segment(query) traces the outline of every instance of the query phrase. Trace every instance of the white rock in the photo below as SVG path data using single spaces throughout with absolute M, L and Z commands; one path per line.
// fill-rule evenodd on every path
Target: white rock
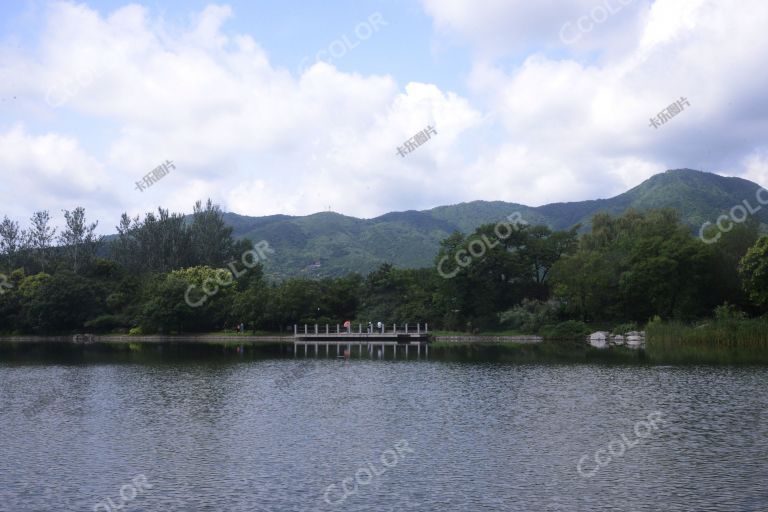
M 609 338 L 609 333 L 603 331 L 599 331 L 591 334 L 588 338 L 588 343 L 592 346 L 598 348 L 604 348 L 607 346 L 607 342 Z
M 633 348 L 637 348 L 645 345 L 645 331 L 634 331 L 627 334 L 627 345 Z

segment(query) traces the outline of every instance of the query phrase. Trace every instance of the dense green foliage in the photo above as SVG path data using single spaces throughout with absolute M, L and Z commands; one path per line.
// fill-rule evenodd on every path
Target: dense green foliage
M 768 308 L 768 237 L 763 237 L 751 248 L 747 252 L 741 262 L 739 269 L 742 278 L 744 282 L 744 287 L 750 299 L 756 304 L 764 308 Z
M 198 203 L 189 218 L 160 209 L 142 221 L 122 215 L 117 237 L 106 248 L 93 234 L 95 224 L 87 224 L 82 208 L 65 213 L 66 226 L 56 240 L 47 211 L 34 213 L 27 231 L 5 218 L 0 227 L 0 333 L 130 332 L 135 333 L 180 333 L 216 331 L 244 323 L 250 330 L 290 332 L 294 323 L 325 324 L 383 322 L 387 324 L 429 322 L 432 328 L 473 333 L 500 328 L 555 338 L 578 337 L 598 325 L 643 326 L 651 318 L 688 322 L 716 314 L 718 328 L 712 336 L 721 337 L 723 324 L 766 313 L 768 237 L 759 238 L 758 223 L 744 223 L 724 234 L 715 245 L 701 242 L 672 210 L 629 211 L 619 217 L 599 213 L 590 221 L 591 231 L 580 235 L 577 227 L 561 232 L 545 226 L 505 221 L 483 225 L 467 236 L 457 231 L 442 240 L 431 267 L 405 270 L 386 262 L 365 276 L 353 272 L 341 277 L 276 279 L 265 274 L 263 263 L 283 256 L 266 241 L 235 240 L 222 212 L 209 201 L 205 206 Z M 765 326 L 755 319 L 755 330 Z
M 644 211 L 651 209 L 673 208 L 689 231 L 697 234 L 703 222 L 714 222 L 722 214 L 746 200 L 756 211 L 750 218 L 768 227 L 768 208 L 760 206 L 756 200 L 757 184 L 738 178 L 730 178 L 683 168 L 656 175 L 628 191 L 613 198 L 565 203 L 556 203 L 535 207 L 497 201 L 478 201 L 434 208 L 430 210 L 391 213 L 371 219 L 359 219 L 329 212 L 299 217 L 280 215 L 265 217 L 249 217 L 228 213 L 225 218 L 235 237 L 268 241 L 282 256 L 265 262 L 265 272 L 268 276 L 279 277 L 299 276 L 326 277 L 342 276 L 352 272 L 366 274 L 388 262 L 399 268 L 421 268 L 430 266 L 441 241 L 457 231 L 469 236 L 479 226 L 497 221 L 516 211 L 531 225 L 544 225 L 553 230 L 566 230 L 580 224 L 582 233 L 589 229 L 592 217 L 601 212 L 617 216 L 629 210 Z

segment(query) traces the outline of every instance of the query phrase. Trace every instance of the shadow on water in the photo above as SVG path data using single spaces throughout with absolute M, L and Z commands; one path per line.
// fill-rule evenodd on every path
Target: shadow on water
M 712 346 L 692 346 L 650 343 L 645 349 L 632 349 L 621 347 L 597 349 L 579 341 L 558 340 L 539 343 L 430 343 L 428 358 L 422 355 L 421 360 L 453 362 L 546 363 L 628 364 L 651 365 L 661 364 L 768 365 L 768 353 L 765 349 Z M 0 362 L 19 363 L 69 363 L 73 364 L 182 362 L 187 361 L 245 361 L 286 358 L 313 359 L 334 359 L 333 355 L 293 354 L 294 346 L 289 343 L 269 342 L 254 344 L 181 342 L 176 341 L 151 343 L 100 343 L 80 344 L 55 342 L 18 343 L 0 342 Z M 394 357 L 387 351 L 381 359 L 403 361 L 405 356 Z M 375 355 L 363 354 L 364 359 L 380 359 Z M 412 353 L 407 359 L 414 362 L 418 357 Z M 360 359 L 353 350 L 352 360 Z
M 292 348 L 280 343 L 262 343 L 257 346 L 249 345 L 191 342 L 129 343 L 100 343 L 80 344 L 56 342 L 38 342 L 34 343 L 0 343 L 0 362 L 27 363 L 37 363 L 46 364 L 51 362 L 77 364 L 124 363 L 188 362 L 202 361 L 226 361 L 268 359 L 292 356 Z

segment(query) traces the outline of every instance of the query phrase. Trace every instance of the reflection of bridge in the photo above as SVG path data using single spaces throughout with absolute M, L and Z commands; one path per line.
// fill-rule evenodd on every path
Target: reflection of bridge
M 380 328 L 369 325 L 364 332 L 362 324 L 358 324 L 356 333 L 351 326 L 343 327 L 338 323 L 334 329 L 327 323 L 323 331 L 317 323 L 312 328 L 305 324 L 302 333 L 298 325 L 294 325 L 294 355 L 298 353 L 299 347 L 304 346 L 304 356 L 308 355 L 310 345 L 314 348 L 313 354 L 318 356 L 325 345 L 325 356 L 331 356 L 331 346 L 336 346 L 336 356 L 342 356 L 342 347 L 352 355 L 355 345 L 358 355 L 362 357 L 365 349 L 370 357 L 378 356 L 383 357 L 389 352 L 388 347 L 392 347 L 392 355 L 397 359 L 398 349 L 408 359 L 410 346 L 416 348 L 417 357 L 421 357 L 422 347 L 424 348 L 424 354 L 428 357 L 428 345 L 429 341 L 428 324 L 417 323 L 414 330 L 413 325 L 406 324 L 399 327 L 394 323 L 390 331 L 384 324 Z

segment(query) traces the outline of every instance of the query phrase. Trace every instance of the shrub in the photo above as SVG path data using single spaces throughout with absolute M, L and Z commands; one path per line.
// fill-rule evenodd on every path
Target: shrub
M 625 324 L 620 324 L 614 327 L 611 331 L 612 334 L 617 335 L 624 335 L 631 331 L 639 331 L 637 324 L 633 323 L 623 323 Z
M 562 311 L 562 304 L 557 301 L 551 300 L 544 302 L 536 300 L 527 299 L 523 299 L 520 304 L 507 311 L 503 312 L 499 314 L 499 320 L 503 327 L 528 333 L 533 333 L 538 332 L 541 327 L 546 324 L 551 324 L 557 321 Z
M 84 323 L 84 327 L 88 329 L 92 329 L 96 331 L 103 332 L 113 330 L 116 328 L 125 326 L 127 323 L 127 319 L 120 315 L 104 314 L 106 315 L 101 315 Z
M 719 321 L 726 320 L 739 320 L 743 319 L 747 317 L 746 313 L 742 312 L 735 306 L 726 302 L 719 306 L 714 309 L 714 313 L 715 319 Z
M 569 320 L 555 325 L 546 325 L 541 328 L 539 332 L 544 338 L 551 339 L 582 339 L 590 333 L 590 329 L 582 322 L 573 320 Z

